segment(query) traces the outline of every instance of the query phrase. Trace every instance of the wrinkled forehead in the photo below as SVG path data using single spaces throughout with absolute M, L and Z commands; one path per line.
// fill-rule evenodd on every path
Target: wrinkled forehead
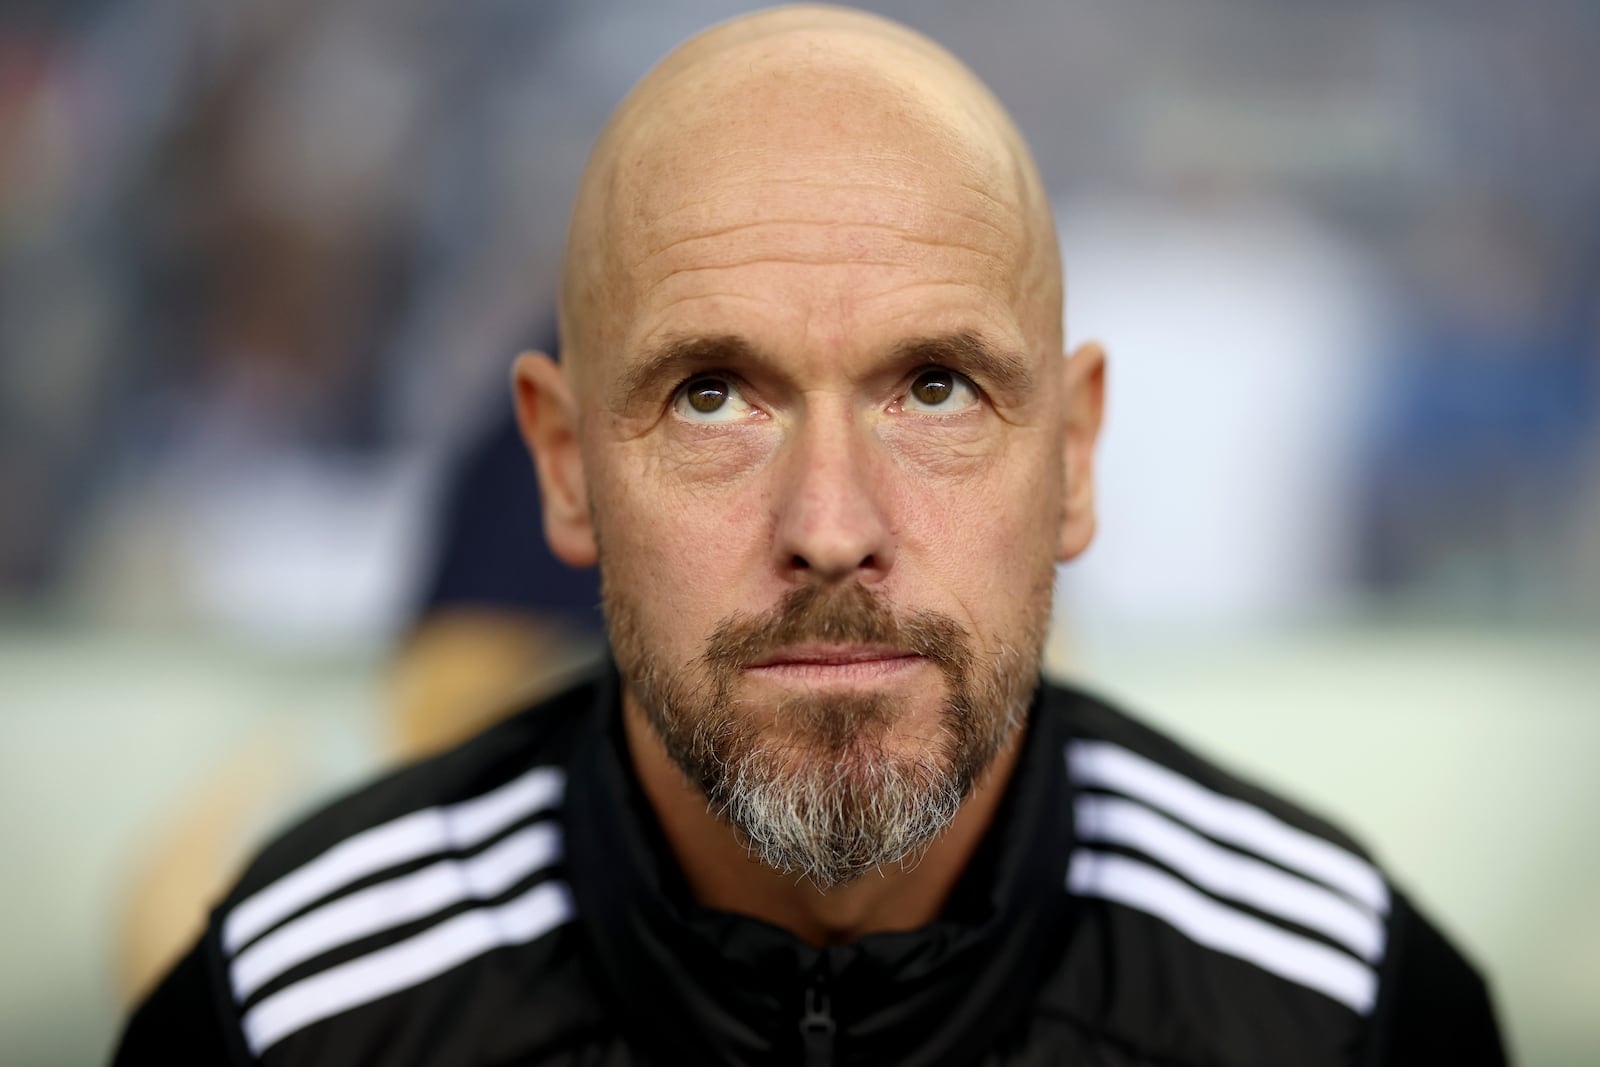
M 891 26 L 885 33 L 870 24 L 865 32 L 856 27 L 801 28 L 729 42 L 687 46 L 651 74 L 619 109 L 596 149 L 574 219 L 563 294 L 563 345 L 584 350 L 583 360 L 617 351 L 633 300 L 667 249 L 771 222 L 824 225 L 880 222 L 914 233 L 965 227 L 997 266 L 995 285 L 1011 287 L 1011 300 L 1033 285 L 1049 301 L 1051 267 L 1036 260 L 1045 247 L 1053 264 L 1055 243 L 1046 205 L 1027 153 L 1001 107 L 963 66 L 927 41 Z

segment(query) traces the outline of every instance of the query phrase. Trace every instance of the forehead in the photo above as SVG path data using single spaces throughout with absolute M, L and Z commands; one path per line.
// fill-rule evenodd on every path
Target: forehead
M 1016 171 L 997 135 L 976 115 L 919 72 L 861 66 L 856 57 L 829 52 L 776 63 L 757 57 L 678 87 L 621 154 L 613 210 L 613 261 L 624 300 L 610 311 L 624 320 L 621 349 L 626 356 L 652 334 L 693 332 L 705 317 L 801 316 L 814 328 L 820 306 L 837 329 L 862 319 L 885 323 L 932 301 L 958 319 L 960 309 L 1002 320 L 1017 308 L 1025 231 Z M 952 321 L 950 330 L 980 329 L 980 323 Z
M 767 43 L 740 49 L 703 68 L 693 68 L 666 82 L 633 128 L 630 164 L 657 180 L 689 175 L 718 164 L 783 170 L 786 162 L 800 165 L 831 157 L 841 166 L 853 160 L 856 173 L 878 164 L 920 164 L 919 169 L 941 168 L 958 171 L 963 180 L 993 184 L 992 194 L 1014 193 L 1004 160 L 1008 148 L 978 103 L 951 89 L 947 79 L 910 58 L 868 50 L 858 43 L 834 41 L 808 49 L 791 40 L 782 48 Z

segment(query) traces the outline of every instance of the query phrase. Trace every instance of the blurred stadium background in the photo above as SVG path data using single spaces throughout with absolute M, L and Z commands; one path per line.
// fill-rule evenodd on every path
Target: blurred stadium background
M 534 571 L 521 594 L 499 597 L 493 576 L 535 533 L 480 517 L 503 536 L 454 548 L 439 519 L 457 500 L 458 457 L 505 421 L 510 356 L 547 336 L 568 205 L 592 135 L 630 84 L 678 39 L 748 5 L 495 0 L 7 1 L 0 9 L 0 845 L 0 1062 L 43 1066 L 101 1061 L 163 935 L 144 931 L 151 896 L 172 902 L 181 935 L 211 884 L 274 823 L 434 738 L 396 743 L 396 715 L 419 684 L 396 649 L 415 651 L 418 615 L 445 600 L 539 620 L 495 647 L 498 666 L 528 685 L 595 646 L 583 592 L 539 599 L 562 580 Z M 1014 112 L 1056 194 L 1068 272 L 1068 339 L 1103 338 L 1113 359 L 1101 543 L 1062 577 L 1052 663 L 1132 702 L 1211 752 L 1343 817 L 1489 969 L 1519 1062 L 1579 1066 L 1600 1054 L 1600 465 L 1600 6 L 1590 0 L 1452 4 L 1135 0 L 970 4 L 867 4 L 932 34 L 969 62 Z M 518 463 L 487 494 L 528 511 L 535 487 Z M 440 579 L 453 549 L 477 579 Z

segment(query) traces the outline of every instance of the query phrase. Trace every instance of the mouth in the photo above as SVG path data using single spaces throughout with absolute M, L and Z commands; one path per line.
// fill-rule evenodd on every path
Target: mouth
M 745 668 L 749 674 L 771 680 L 815 684 L 872 682 L 888 680 L 923 665 L 925 657 L 901 648 L 883 645 L 851 645 L 803 644 L 777 649 L 757 659 Z

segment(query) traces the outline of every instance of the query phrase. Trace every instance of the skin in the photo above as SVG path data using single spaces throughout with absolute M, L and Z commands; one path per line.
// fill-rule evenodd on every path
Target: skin
M 929 41 L 880 18 L 830 8 L 781 8 L 709 30 L 666 59 L 617 110 L 592 155 L 574 214 L 561 295 L 563 363 L 527 353 L 513 372 L 518 416 L 542 479 L 547 537 L 556 555 L 576 567 L 600 563 L 607 588 L 626 602 L 652 658 L 670 669 L 693 663 L 719 622 L 738 612 L 766 612 L 800 584 L 862 583 L 897 611 L 935 611 L 960 623 L 980 660 L 1039 655 L 1055 562 L 1077 557 L 1093 538 L 1092 452 L 1102 409 L 1104 355 L 1092 344 L 1064 357 L 1061 345 L 1061 279 L 1053 225 L 1030 154 L 1000 107 L 966 68 Z M 986 829 L 1017 759 L 1008 743 L 922 860 L 823 891 L 759 865 L 666 755 L 630 687 L 623 697 L 629 755 L 692 888 L 703 904 L 762 917 L 820 945 L 933 920 Z M 799 691 L 882 692 L 894 701 L 884 751 L 913 752 L 935 732 L 947 687 L 931 663 L 834 647 L 796 649 L 787 663 L 743 671 L 740 712 L 781 740 L 780 702 Z M 727 396 L 713 413 L 696 411 L 684 390 L 708 372 Z M 946 400 L 926 404 L 929 367 L 955 371 Z M 867 662 L 827 663 L 837 653 Z

